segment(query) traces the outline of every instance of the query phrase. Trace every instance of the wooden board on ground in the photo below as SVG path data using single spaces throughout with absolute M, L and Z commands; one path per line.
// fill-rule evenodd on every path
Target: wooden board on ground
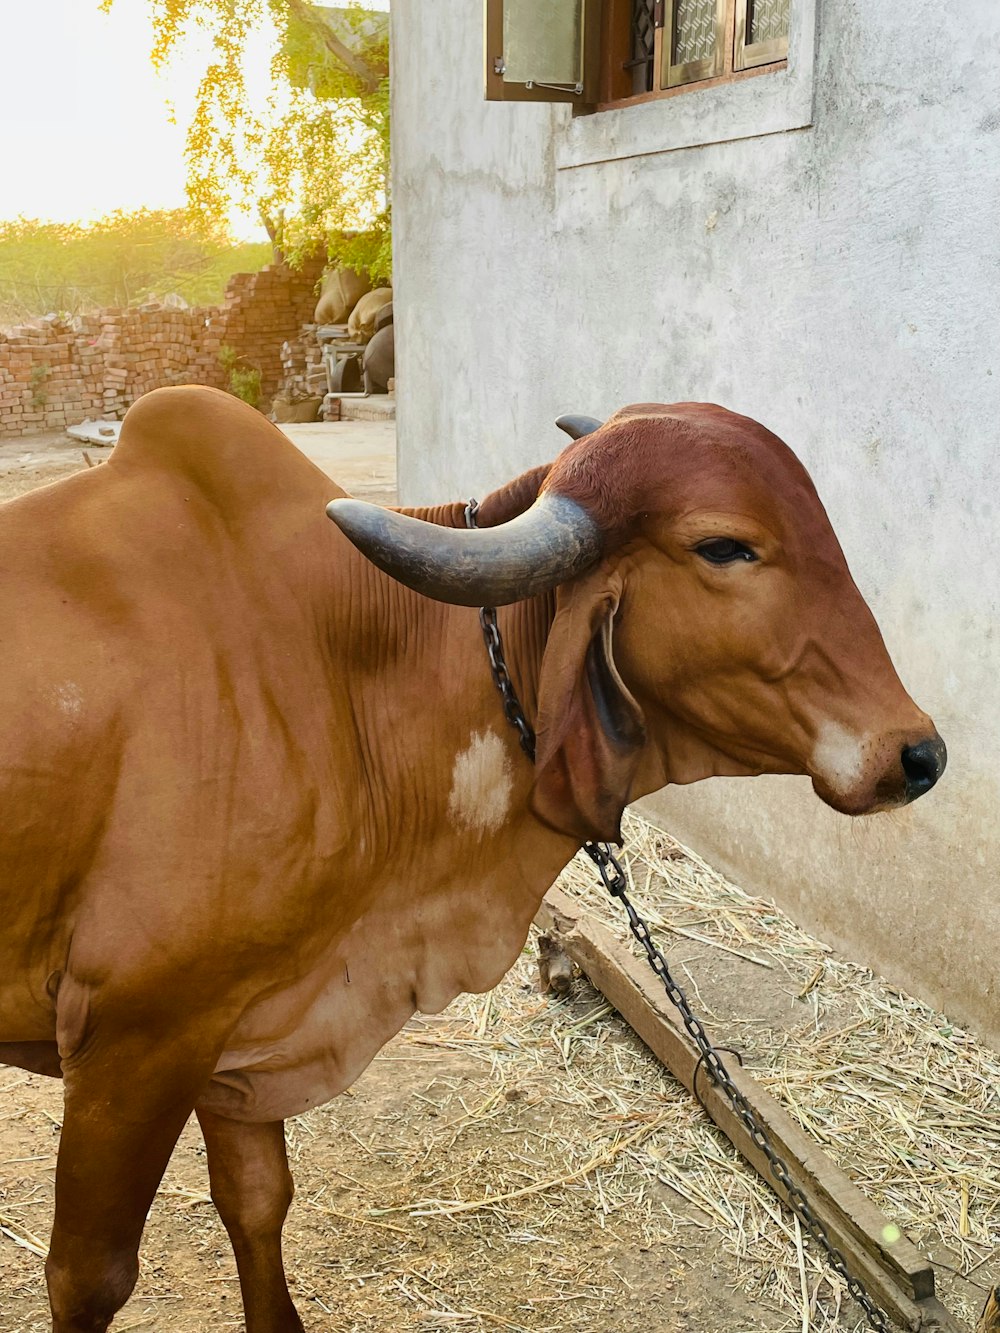
M 903 1234 L 901 1228 L 879 1211 L 801 1129 L 768 1093 L 732 1060 L 730 1070 L 732 1080 L 770 1136 L 775 1149 L 787 1165 L 792 1184 L 800 1188 L 854 1277 L 859 1277 L 872 1297 L 904 1328 L 917 1333 L 961 1333 L 961 1327 L 935 1297 L 933 1266 Z M 711 1118 L 784 1202 L 788 1192 L 772 1174 L 767 1158 L 723 1093 L 706 1075 L 698 1049 L 652 971 L 598 923 L 584 915 L 573 898 L 554 888 L 547 894 L 535 923 L 559 944 L 681 1083 L 696 1094 Z

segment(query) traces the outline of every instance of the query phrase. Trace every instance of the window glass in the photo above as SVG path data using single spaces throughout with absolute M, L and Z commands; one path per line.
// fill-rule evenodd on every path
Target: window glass
M 574 85 L 582 81 L 582 18 L 583 0 L 547 0 L 540 4 L 538 0 L 503 0 L 503 25 L 504 80 L 521 84 L 529 82 Z
M 673 64 L 684 65 L 693 62 L 714 59 L 717 37 L 717 0 L 676 0 L 674 28 L 674 43 Z
M 748 0 L 748 28 L 747 43 L 751 44 L 784 38 L 788 36 L 788 28 L 790 0 Z

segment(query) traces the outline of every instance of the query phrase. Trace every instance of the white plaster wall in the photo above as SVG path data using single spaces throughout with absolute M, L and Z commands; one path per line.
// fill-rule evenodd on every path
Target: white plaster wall
M 775 131 L 775 93 L 760 91 L 776 73 L 747 82 L 761 100 L 761 135 L 741 120 L 743 137 L 687 148 L 680 118 L 700 115 L 721 136 L 710 89 L 620 112 L 613 128 L 571 120 L 565 108 L 486 104 L 482 99 L 482 0 L 407 0 L 393 8 L 395 278 L 401 495 L 411 503 L 478 494 L 559 450 L 552 419 L 564 410 L 603 415 L 630 401 L 713 400 L 758 418 L 789 442 L 810 469 L 904 680 L 949 742 L 950 769 L 937 791 L 905 812 L 854 822 L 823 808 L 803 779 L 716 780 L 661 794 L 653 808 L 669 828 L 749 888 L 769 894 L 821 936 L 1000 1043 L 996 980 L 1000 917 L 996 867 L 1000 860 L 1000 497 L 997 452 L 1000 411 L 1000 5 L 970 0 L 948 21 L 936 0 L 819 0 L 811 113 L 802 110 L 803 41 L 793 73 L 801 128 Z

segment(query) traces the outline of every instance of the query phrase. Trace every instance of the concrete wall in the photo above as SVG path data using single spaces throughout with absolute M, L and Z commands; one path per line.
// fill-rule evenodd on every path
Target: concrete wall
M 653 808 L 669 828 L 751 890 L 771 895 L 820 936 L 1000 1043 L 997 991 L 1000 709 L 998 424 L 1000 420 L 1000 108 L 997 95 L 1000 6 L 972 0 L 946 25 L 932 0 L 795 0 L 790 71 L 574 121 L 565 108 L 486 104 L 482 99 L 482 0 L 415 0 L 394 7 L 394 201 L 400 488 L 405 503 L 478 494 L 561 447 L 551 420 L 566 410 L 602 415 L 629 401 L 715 400 L 761 420 L 790 443 L 810 469 L 908 689 L 935 718 L 950 747 L 950 771 L 933 796 L 896 815 L 852 822 L 820 805 L 805 779 L 717 780 L 661 794 Z

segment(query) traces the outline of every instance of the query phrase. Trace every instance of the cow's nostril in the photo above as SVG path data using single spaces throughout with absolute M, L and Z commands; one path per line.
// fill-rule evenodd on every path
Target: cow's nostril
M 936 783 L 944 771 L 947 758 L 945 745 L 938 737 L 915 745 L 905 747 L 902 751 L 901 760 L 906 780 L 906 791 L 908 800 L 912 801 L 929 791 Z

